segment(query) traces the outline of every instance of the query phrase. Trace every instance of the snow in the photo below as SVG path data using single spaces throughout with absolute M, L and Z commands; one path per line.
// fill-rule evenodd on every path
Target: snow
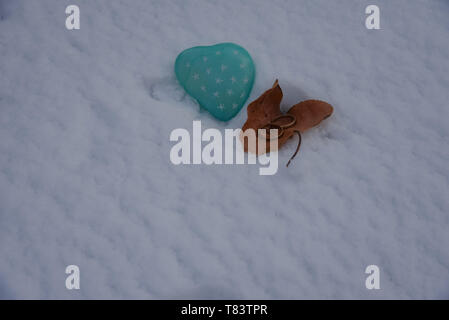
M 311 1 L 235 0 L 226 1 L 64 0 L 0 0 L 0 298 L 78 299 L 117 298 L 244 298 L 248 299 L 351 298 L 372 299 L 449 298 L 449 170 L 449 76 L 449 2 L 442 0 Z M 184 93 L 174 78 L 173 64 L 178 53 L 192 46 L 213 44 L 232 41 L 246 48 L 256 63 L 256 81 L 248 103 L 257 97 L 278 78 L 284 93 L 284 110 L 306 98 L 323 99 L 335 107 L 333 116 L 304 135 L 301 150 L 288 169 L 285 164 L 295 148 L 296 141 L 289 142 L 279 151 L 279 172 L 273 176 L 258 176 L 258 165 L 174 166 L 170 161 L 170 132 L 177 128 L 191 129 L 193 120 L 201 120 L 203 128 L 240 128 L 246 119 L 246 105 L 234 120 L 224 123 L 215 120 Z M 65 7 L 70 4 L 80 5 L 81 30 L 68 31 L 65 27 Z M 377 3 L 381 14 L 381 30 L 365 29 L 365 6 Z M 80 266 L 81 290 L 65 289 L 65 267 L 71 264 Z M 364 269 L 371 264 L 379 265 L 381 290 L 366 290 Z

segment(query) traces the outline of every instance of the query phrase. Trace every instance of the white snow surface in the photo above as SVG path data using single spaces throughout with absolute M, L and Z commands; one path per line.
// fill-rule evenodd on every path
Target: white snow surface
M 398 0 L 392 1 L 255 0 L 197 1 L 183 0 L 39 0 L 0 0 L 0 298 L 76 299 L 119 298 L 299 299 L 304 298 L 370 299 L 449 298 L 449 1 Z M 335 107 L 333 116 L 303 135 L 302 151 L 287 169 L 285 164 L 297 145 L 294 138 L 279 151 L 279 172 L 273 176 L 258 176 L 258 165 L 173 165 L 170 161 L 170 132 L 177 127 L 191 129 L 193 120 L 201 120 L 204 128 L 239 128 L 246 120 L 246 104 L 237 117 L 225 123 L 215 120 L 184 93 L 174 77 L 174 60 L 181 51 L 192 46 L 234 42 L 246 48 L 256 62 L 256 81 L 248 103 L 256 98 L 278 78 L 285 95 L 283 109 L 310 97 L 327 101 Z M 69 31 L 65 28 L 65 7 L 77 3 L 81 11 L 81 30 Z M 381 30 L 365 29 L 365 6 L 376 3 L 380 8 Z M 72 263 L 81 267 L 81 290 L 67 290 L 65 268 Z M 372 263 L 380 267 L 380 290 L 365 289 L 365 268 Z

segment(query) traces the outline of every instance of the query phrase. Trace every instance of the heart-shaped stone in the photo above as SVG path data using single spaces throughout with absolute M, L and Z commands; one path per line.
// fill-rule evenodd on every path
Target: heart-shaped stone
M 201 107 L 209 111 L 213 116 L 222 121 L 226 121 L 232 118 L 241 110 L 250 94 L 254 82 L 255 72 L 255 68 L 252 58 L 246 50 L 240 46 L 232 43 L 223 43 L 211 46 L 200 46 L 187 49 L 178 55 L 175 64 L 175 73 L 178 80 L 188 94 L 198 101 Z

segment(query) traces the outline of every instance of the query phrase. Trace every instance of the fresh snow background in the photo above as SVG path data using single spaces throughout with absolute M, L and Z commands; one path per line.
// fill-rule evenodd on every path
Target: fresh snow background
M 248 299 L 349 298 L 449 298 L 449 62 L 449 2 L 444 0 L 309 1 L 237 0 L 222 1 L 76 0 L 0 0 L 0 298 L 244 298 Z M 279 153 L 279 172 L 273 176 L 258 176 L 258 166 L 173 166 L 169 159 L 171 131 L 176 128 L 191 128 L 193 120 L 201 120 L 204 128 L 239 128 L 246 119 L 246 105 L 236 118 L 226 123 L 218 122 L 196 105 L 175 82 L 173 67 L 177 53 L 189 47 L 232 41 L 245 47 L 252 55 L 258 72 L 249 103 L 279 79 L 285 95 L 284 110 L 303 99 L 316 98 L 330 102 L 336 110 L 333 116 L 303 136 L 301 152 L 288 169 L 284 166 L 297 144 L 293 139 Z M 65 7 L 71 3 L 81 6 L 81 31 L 65 30 Z M 365 6 L 377 3 L 381 11 L 381 31 L 365 29 Z M 81 291 L 65 289 L 65 266 L 75 264 L 81 268 Z M 372 263 L 381 268 L 381 290 L 366 290 L 364 269 Z

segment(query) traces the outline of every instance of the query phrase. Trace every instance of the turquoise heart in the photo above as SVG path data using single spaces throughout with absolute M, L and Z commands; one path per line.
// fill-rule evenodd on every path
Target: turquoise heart
M 242 47 L 232 43 L 222 43 L 211 46 L 200 46 L 187 49 L 178 55 L 175 64 L 175 73 L 178 80 L 188 94 L 198 101 L 201 107 L 209 111 L 213 116 L 222 121 L 226 121 L 232 118 L 241 110 L 250 94 L 254 82 L 255 72 L 254 62 L 248 52 Z

